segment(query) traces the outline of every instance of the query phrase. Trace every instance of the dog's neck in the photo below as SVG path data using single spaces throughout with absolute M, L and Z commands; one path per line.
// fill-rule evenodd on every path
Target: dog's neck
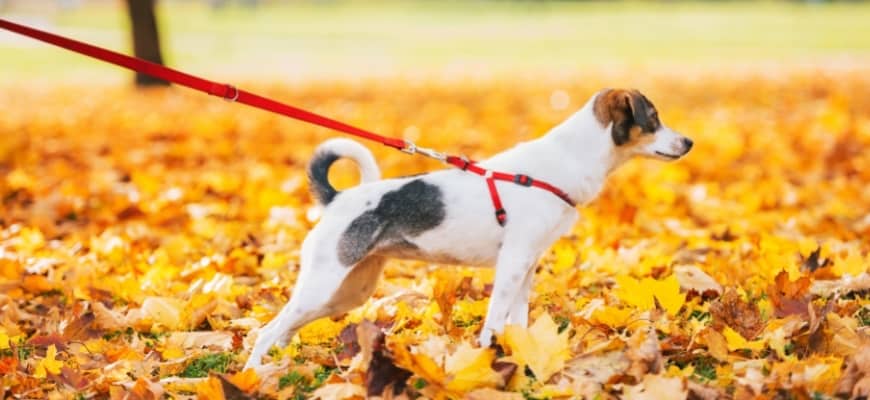
M 486 163 L 488 167 L 499 168 L 518 173 L 525 173 L 536 179 L 541 179 L 558 187 L 569 194 L 578 204 L 584 204 L 594 199 L 602 189 L 608 175 L 631 158 L 615 146 L 610 133 L 610 127 L 602 127 L 593 113 L 594 96 L 586 105 L 566 120 L 552 129 L 545 135 L 533 141 L 522 144 L 503 154 L 508 157 L 495 157 Z M 509 156 L 515 153 L 517 157 Z

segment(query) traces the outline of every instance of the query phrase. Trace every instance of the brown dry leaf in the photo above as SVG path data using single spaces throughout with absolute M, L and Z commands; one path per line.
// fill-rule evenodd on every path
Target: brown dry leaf
M 793 314 L 808 315 L 808 307 L 811 297 L 809 291 L 812 282 L 811 278 L 807 276 L 803 276 L 794 281 L 790 281 L 786 271 L 782 271 L 775 277 L 775 283 L 769 285 L 767 292 L 774 306 L 777 317 L 784 317 Z
M 373 323 L 369 321 L 364 321 L 356 327 L 356 335 L 360 349 L 356 357 L 358 358 L 363 371 L 366 371 L 375 352 L 383 350 L 384 342 L 384 334 L 382 330 Z
M 415 357 L 411 355 L 406 346 L 399 344 L 391 345 L 390 351 L 387 350 L 383 333 L 373 325 L 361 324 L 358 328 L 358 335 L 360 339 L 361 350 L 357 357 L 370 359 L 365 370 L 365 383 L 367 396 L 386 396 L 391 393 L 398 394 L 403 391 L 407 380 L 413 373 L 408 370 L 416 365 Z
M 710 312 L 713 318 L 713 324 L 714 328 L 721 331 L 725 326 L 730 327 L 739 333 L 748 340 L 755 339 L 764 327 L 758 307 L 756 304 L 743 301 L 738 293 L 732 287 L 725 290 L 722 296 L 710 305 Z
M 140 376 L 130 390 L 129 397 L 132 400 L 158 400 L 163 398 L 164 391 L 161 385 L 141 377 Z
M 94 322 L 97 327 L 106 331 L 117 331 L 125 329 L 128 325 L 128 323 L 125 316 L 120 313 L 108 308 L 100 302 L 93 302 L 91 306 L 93 310 L 95 318 Z
M 63 336 L 68 340 L 82 341 L 101 336 L 97 328 L 95 322 L 95 315 L 91 312 L 87 312 L 76 318 L 65 327 L 63 331 Z
M 656 374 L 660 372 L 664 365 L 659 341 L 656 333 L 652 328 L 646 329 L 639 329 L 628 339 L 627 344 L 626 356 L 630 364 L 626 372 L 629 375 L 639 380 L 647 374 Z
M 860 398 L 870 396 L 870 341 L 865 341 L 865 343 L 851 355 L 842 376 L 837 384 L 836 393 L 853 398 Z
M 215 375 L 220 383 L 223 396 L 225 400 L 254 400 L 256 397 L 249 395 L 254 387 L 251 386 L 252 381 L 247 375 L 236 379 L 229 378 L 222 374 Z M 247 390 L 240 387 L 234 382 L 239 381 L 248 386 Z M 257 384 L 260 379 L 254 374 Z M 252 372 L 252 370 L 247 370 Z
M 727 340 L 721 333 L 711 328 L 704 328 L 698 335 L 697 339 L 699 343 L 705 345 L 710 355 L 720 361 L 729 361 L 729 352 Z

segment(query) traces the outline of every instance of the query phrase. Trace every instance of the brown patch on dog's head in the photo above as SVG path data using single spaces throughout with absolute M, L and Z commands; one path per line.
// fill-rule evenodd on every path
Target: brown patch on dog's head
M 654 134 L 661 126 L 655 106 L 642 94 L 638 90 L 614 89 L 606 89 L 599 94 L 595 101 L 593 110 L 597 120 L 605 127 L 612 123 L 611 133 L 614 143 L 618 146 L 626 144 L 645 134 Z

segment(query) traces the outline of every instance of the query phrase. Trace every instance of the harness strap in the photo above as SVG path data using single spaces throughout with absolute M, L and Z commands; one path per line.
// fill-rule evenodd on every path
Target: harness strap
M 531 187 L 535 187 L 549 192 L 555 195 L 572 207 L 577 206 L 567 193 L 556 187 L 543 181 L 533 179 L 527 175 L 519 174 L 511 174 L 489 170 L 479 166 L 474 162 L 461 157 L 451 156 L 447 156 L 445 162 L 463 170 L 485 177 L 492 203 L 495 210 L 495 217 L 500 226 L 504 226 L 507 221 L 507 213 L 503 206 L 495 181 L 509 181 L 522 186 Z

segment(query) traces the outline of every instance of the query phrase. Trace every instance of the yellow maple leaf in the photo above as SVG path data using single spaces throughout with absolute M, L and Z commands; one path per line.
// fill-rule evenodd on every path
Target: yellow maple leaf
M 752 341 L 747 340 L 740 334 L 729 327 L 725 327 L 722 333 L 726 340 L 729 351 L 733 351 L 741 349 L 748 349 L 754 351 L 759 351 L 763 349 L 765 345 L 765 340 L 761 339 Z
M 463 342 L 445 361 L 445 372 L 451 377 L 446 386 L 447 389 L 463 393 L 470 390 L 483 387 L 494 387 L 502 382 L 502 377 L 490 367 L 495 357 L 495 350 L 488 348 L 474 348 L 467 342 Z
M 228 378 L 229 381 L 241 390 L 247 393 L 251 393 L 260 387 L 261 380 L 255 369 L 247 369 L 233 375 Z
M 34 376 L 37 378 L 44 379 L 48 373 L 55 375 L 59 374 L 64 362 L 56 360 L 57 350 L 55 345 L 50 345 L 47 350 L 45 357 L 37 364 Z
M 398 341 L 390 344 L 396 365 L 413 372 L 430 384 L 429 388 L 433 393 L 443 396 L 461 397 L 466 392 L 480 388 L 492 388 L 502 383 L 502 377 L 490 367 L 495 357 L 495 350 L 487 348 L 474 348 L 467 342 L 463 342 L 451 353 L 447 355 L 447 342 L 441 337 L 432 337 L 428 341 L 416 346 L 401 345 Z
M 393 354 L 396 365 L 412 372 L 429 382 L 445 382 L 446 375 L 440 366 L 428 355 L 418 351 L 410 349 L 408 346 L 398 343 L 392 343 L 389 345 Z
M 851 251 L 847 257 L 841 260 L 837 260 L 832 267 L 834 274 L 841 276 L 848 274 L 854 277 L 870 270 L 870 259 L 866 259 L 857 251 Z
M 561 370 L 570 354 L 568 346 L 568 331 L 558 333 L 558 327 L 551 318 L 549 314 L 542 314 L 530 328 L 524 328 L 513 325 L 507 326 L 501 339 L 505 348 L 510 350 L 511 355 L 508 359 L 520 365 L 520 372 L 526 365 L 530 368 L 539 382 L 546 382 L 552 375 Z
M 553 262 L 551 266 L 552 270 L 555 274 L 561 273 L 570 268 L 572 268 L 576 265 L 577 251 L 572 245 L 570 241 L 562 240 L 552 247 L 553 255 Z
M 305 343 L 315 344 L 328 343 L 337 338 L 341 331 L 347 325 L 341 321 L 336 322 L 329 318 L 321 318 L 308 324 L 299 330 L 298 334 L 300 339 Z
M 616 296 L 625 303 L 636 307 L 643 310 L 652 309 L 655 305 L 655 301 L 658 300 L 659 304 L 666 310 L 669 315 L 674 316 L 678 312 L 685 302 L 685 294 L 680 293 L 679 284 L 676 275 L 672 275 L 662 280 L 657 280 L 650 278 L 645 278 L 638 280 L 626 275 L 615 277 L 618 287 L 615 291 Z
M 633 315 L 636 311 L 629 308 L 625 308 L 609 306 L 605 306 L 597 309 L 592 313 L 591 320 L 594 322 L 604 324 L 611 327 L 616 328 L 622 327 L 628 324 L 632 321 Z

